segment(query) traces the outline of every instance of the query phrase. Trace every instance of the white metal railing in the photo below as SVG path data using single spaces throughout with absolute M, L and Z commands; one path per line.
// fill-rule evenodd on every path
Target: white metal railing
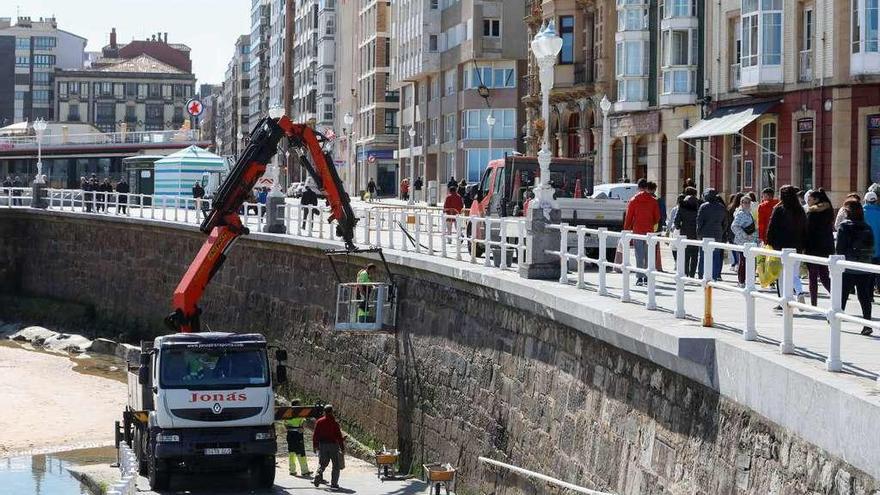
M 0 187 L 0 207 L 14 207 L 19 206 L 28 207 L 31 205 L 32 195 L 32 189 L 29 187 Z
M 744 341 L 757 339 L 755 301 L 766 300 L 777 304 L 782 308 L 783 330 L 779 351 L 784 354 L 794 353 L 794 310 L 824 316 L 830 325 L 826 370 L 837 372 L 842 370 L 841 349 L 841 322 L 849 322 L 880 330 L 880 320 L 868 320 L 846 313 L 841 309 L 844 271 L 857 272 L 880 275 L 880 266 L 847 261 L 841 256 L 836 255 L 824 258 L 799 254 L 792 249 L 774 250 L 761 248 L 754 244 L 739 245 L 717 242 L 711 239 L 689 240 L 677 234 L 672 237 L 662 237 L 656 234 L 638 235 L 628 231 L 619 232 L 563 224 L 547 226 L 560 232 L 560 251 L 546 251 L 560 258 L 560 283 L 571 284 L 570 273 L 574 272 L 576 287 L 587 288 L 584 274 L 586 265 L 594 265 L 599 269 L 595 291 L 604 296 L 609 296 L 608 269 L 618 270 L 621 274 L 620 301 L 633 302 L 631 295 L 631 274 L 644 278 L 647 287 L 645 305 L 648 310 L 657 310 L 657 279 L 664 279 L 674 282 L 674 301 L 672 310 L 676 318 L 682 319 L 687 317 L 685 294 L 686 285 L 699 286 L 704 289 L 702 321 L 705 326 L 713 326 L 712 303 L 712 289 L 742 295 L 745 326 L 742 334 Z M 801 262 L 828 267 L 831 284 L 830 298 L 827 306 L 814 306 L 798 302 L 793 287 L 795 277 L 799 277 Z M 716 249 L 742 253 L 745 266 L 745 280 L 742 286 L 713 280 L 714 256 Z M 756 286 L 758 258 L 765 260 L 779 259 L 780 269 L 778 277 L 780 295 L 760 291 Z M 690 277 L 685 272 L 685 250 L 687 246 L 699 247 L 703 261 L 703 277 Z M 657 248 L 660 244 L 678 250 L 674 272 L 659 271 L 656 266 Z M 587 256 L 584 248 L 586 236 L 597 236 L 599 243 L 599 255 L 594 257 Z M 605 248 L 616 245 L 622 254 L 620 263 L 605 260 Z M 646 257 L 641 267 L 636 259 L 634 243 L 644 243 Z M 577 236 L 575 252 L 571 253 L 571 235 Z
M 495 467 L 503 469 L 559 487 L 569 491 L 586 495 L 615 495 L 607 492 L 601 492 L 576 485 L 539 473 L 506 463 L 480 456 L 478 458 L 479 462 Z
M 44 134 L 41 141 L 43 147 L 60 146 L 98 145 L 121 144 L 195 142 L 200 140 L 200 130 L 165 130 L 163 131 L 138 131 L 103 133 L 99 132 L 79 134 L 66 134 L 62 133 Z M 37 148 L 37 138 L 34 134 L 25 136 L 0 136 L 0 150 L 7 150 L 23 148 Z

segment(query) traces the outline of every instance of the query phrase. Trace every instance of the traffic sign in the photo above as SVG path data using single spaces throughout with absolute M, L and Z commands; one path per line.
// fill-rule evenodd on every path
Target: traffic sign
M 368 161 L 370 164 L 374 164 L 376 161 L 376 156 L 372 154 L 371 153 L 368 157 Z
M 188 114 L 194 117 L 198 117 L 202 114 L 204 110 L 204 106 L 200 100 L 193 98 L 188 101 L 186 106 Z

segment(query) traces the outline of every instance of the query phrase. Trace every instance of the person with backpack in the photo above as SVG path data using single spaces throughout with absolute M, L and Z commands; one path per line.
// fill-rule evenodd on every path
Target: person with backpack
M 836 245 L 836 253 L 844 256 L 847 261 L 870 263 L 873 258 L 875 241 L 871 228 L 864 220 L 864 211 L 860 202 L 850 198 L 844 204 L 847 219 L 839 225 Z M 855 289 L 862 311 L 862 317 L 866 320 L 870 320 L 872 315 L 874 274 L 856 271 L 848 269 L 842 274 L 841 308 L 845 310 L 849 295 Z M 873 332 L 872 327 L 864 326 L 861 335 L 870 336 Z
M 739 204 L 735 209 L 733 213 L 730 228 L 733 237 L 732 242 L 738 245 L 743 245 L 757 242 L 757 226 L 754 218 L 751 212 L 751 200 L 749 196 L 742 196 L 739 200 Z M 739 286 L 744 288 L 746 271 L 744 259 L 740 255 L 740 260 L 737 264 L 737 274 Z
M 834 225 L 835 215 L 830 200 L 822 188 L 809 192 L 806 196 L 807 205 L 806 216 L 806 227 L 804 247 L 804 254 L 825 258 L 833 254 L 835 250 L 834 231 Z M 808 283 L 811 305 L 816 307 L 818 296 L 818 284 L 820 280 L 826 291 L 831 292 L 831 287 L 828 267 L 823 265 L 807 263 L 808 275 Z

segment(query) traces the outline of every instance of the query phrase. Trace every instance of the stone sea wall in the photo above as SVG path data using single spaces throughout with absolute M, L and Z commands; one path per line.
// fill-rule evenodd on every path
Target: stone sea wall
M 458 493 L 532 494 L 552 492 L 515 476 L 479 466 L 477 456 L 488 456 L 578 484 L 621 494 L 877 494 L 880 486 L 874 479 L 709 388 L 655 364 L 544 317 L 508 304 L 509 294 L 404 266 L 392 266 L 402 291 L 397 334 L 340 334 L 331 330 L 336 284 L 328 262 L 318 249 L 246 238 L 236 245 L 205 296 L 203 322 L 213 330 L 261 333 L 290 350 L 291 377 L 299 390 L 333 403 L 347 421 L 375 441 L 402 449 L 408 469 L 433 461 L 450 462 L 461 469 Z M 0 287 L 21 294 L 67 300 L 93 306 L 101 316 L 162 333 L 161 320 L 169 310 L 171 292 L 204 238 L 194 229 L 130 222 L 84 220 L 76 217 L 0 211 L 0 234 L 0 258 Z M 341 260 L 341 276 L 352 279 L 362 259 Z

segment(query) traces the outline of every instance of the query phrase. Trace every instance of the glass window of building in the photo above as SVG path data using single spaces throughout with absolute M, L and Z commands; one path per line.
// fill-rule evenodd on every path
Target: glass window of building
M 776 189 L 777 159 L 776 153 L 777 149 L 777 124 L 772 122 L 761 125 L 761 149 L 760 153 L 761 175 L 761 188 L 771 188 Z
M 743 44 L 742 67 L 750 67 L 758 65 L 781 65 L 782 53 L 782 0 L 742 0 L 742 36 Z
M 483 20 L 483 36 L 486 37 L 496 37 L 496 38 L 501 36 L 500 19 L 487 19 L 489 18 Z
M 574 31 L 575 25 L 574 16 L 559 16 L 559 34 L 563 41 L 562 48 L 559 55 L 559 64 L 570 64 L 574 63 Z

